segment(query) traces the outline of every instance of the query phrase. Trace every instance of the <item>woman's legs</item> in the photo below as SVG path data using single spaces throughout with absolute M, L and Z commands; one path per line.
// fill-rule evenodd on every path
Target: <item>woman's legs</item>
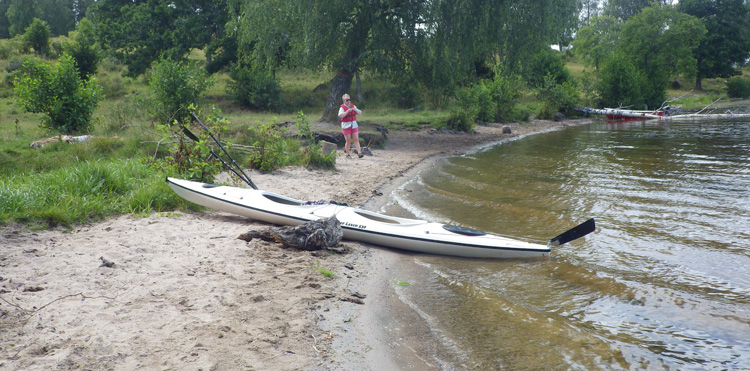
M 358 132 L 354 132 L 351 136 L 351 140 L 353 140 L 359 157 L 362 157 L 362 152 L 359 141 L 358 136 Z M 349 144 L 349 142 L 346 143 Z
M 350 156 L 350 149 L 352 138 L 352 134 L 344 134 L 345 140 L 346 141 L 345 143 L 344 150 L 347 156 Z M 356 145 L 359 146 L 359 144 Z

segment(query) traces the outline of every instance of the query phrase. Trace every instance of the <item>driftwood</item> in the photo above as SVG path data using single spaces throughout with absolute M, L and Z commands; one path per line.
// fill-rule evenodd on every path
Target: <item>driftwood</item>
M 250 231 L 239 236 L 237 238 L 248 242 L 255 238 L 270 242 L 277 242 L 288 248 L 294 248 L 309 251 L 335 248 L 339 244 L 343 236 L 343 231 L 339 221 L 335 215 L 329 218 L 311 221 L 295 227 L 285 227 L 271 228 L 261 231 Z
M 49 144 L 58 142 L 60 141 L 68 143 L 73 143 L 85 141 L 92 139 L 93 135 L 73 136 L 62 135 L 36 141 L 30 144 L 30 148 L 40 148 L 44 147 Z

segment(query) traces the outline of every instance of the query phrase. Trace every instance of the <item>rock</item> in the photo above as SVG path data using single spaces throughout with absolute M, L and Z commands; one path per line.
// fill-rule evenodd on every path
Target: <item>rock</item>
M 565 120 L 565 116 L 564 114 L 560 112 L 556 112 L 554 115 L 554 116 L 553 120 L 556 122 L 564 121 Z
M 505 134 L 511 134 L 512 132 L 512 130 L 510 126 L 508 125 L 504 125 L 502 128 L 502 133 Z
M 337 144 L 326 141 L 320 141 L 321 147 L 321 153 L 323 156 L 327 156 L 333 153 L 337 150 Z

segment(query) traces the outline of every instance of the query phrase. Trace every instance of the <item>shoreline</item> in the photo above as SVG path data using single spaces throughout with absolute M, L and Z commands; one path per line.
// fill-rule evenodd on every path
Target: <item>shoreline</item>
M 272 369 L 277 370 L 362 368 L 420 363 L 404 349 L 395 354 L 380 326 L 394 303 L 391 283 L 400 261 L 409 259 L 410 254 L 348 241 L 341 243 L 353 252 L 341 255 L 287 250 L 274 243 L 236 240 L 236 236 L 249 230 L 267 229 L 272 225 L 214 211 L 159 213 L 147 217 L 119 216 L 96 224 L 79 226 L 70 232 L 1 230 L 0 235 L 0 334 L 0 367 L 12 370 L 43 370 L 56 368 L 133 369 Z M 577 120 L 560 122 L 542 121 L 511 125 L 513 133 L 502 134 L 502 124 L 479 126 L 473 134 L 432 134 L 428 131 L 390 133 L 386 148 L 371 148 L 373 155 L 358 159 L 337 158 L 336 172 L 287 168 L 268 174 L 253 172 L 249 175 L 260 188 L 303 200 L 334 200 L 378 211 L 394 190 L 442 157 L 457 155 L 528 135 L 593 121 Z M 332 271 L 334 278 L 322 276 L 321 269 Z M 102 259 L 116 263 L 113 267 L 102 266 Z

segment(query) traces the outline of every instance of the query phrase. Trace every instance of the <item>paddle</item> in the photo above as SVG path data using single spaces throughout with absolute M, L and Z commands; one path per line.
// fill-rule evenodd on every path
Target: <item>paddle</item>
M 584 236 L 594 231 L 596 227 L 595 224 L 595 220 L 592 218 L 555 237 L 550 240 L 547 246 L 550 247 L 556 247 L 579 238 Z
M 258 188 L 247 175 L 222 145 L 214 136 L 211 132 L 198 118 L 193 112 L 192 115 L 197 121 L 210 136 L 230 159 L 236 168 L 236 170 L 222 158 L 209 148 L 210 153 L 217 159 L 221 161 L 227 168 L 230 171 L 236 175 L 242 180 L 252 187 L 252 188 L 257 190 Z M 183 133 L 190 139 L 197 142 L 201 140 L 188 129 L 189 128 L 183 127 Z

